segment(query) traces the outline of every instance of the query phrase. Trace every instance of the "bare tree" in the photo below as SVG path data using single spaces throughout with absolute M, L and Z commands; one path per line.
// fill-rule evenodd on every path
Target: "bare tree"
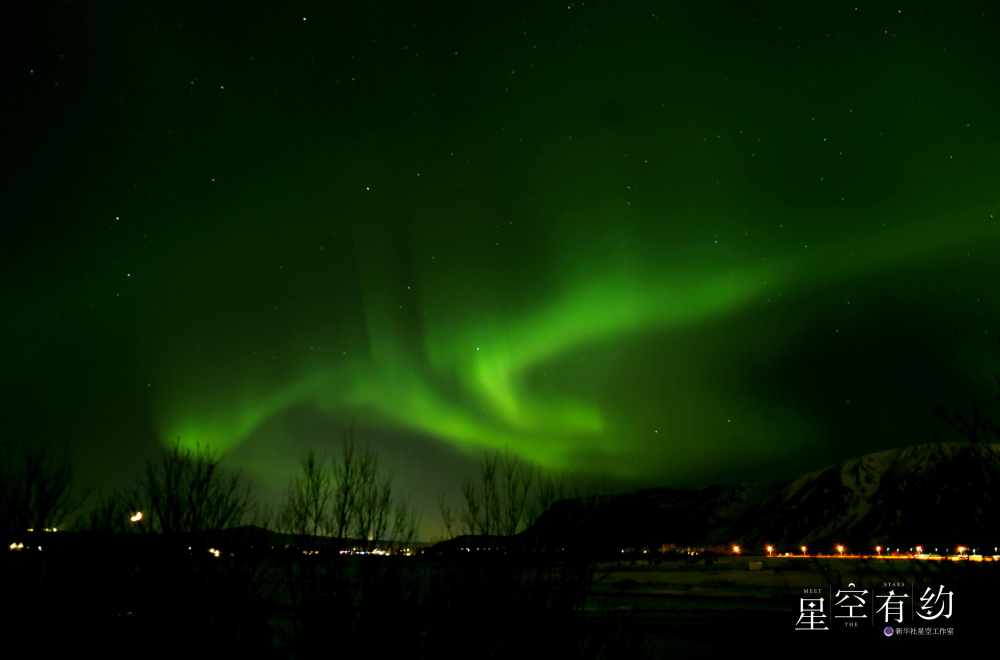
M 141 498 L 135 490 L 117 490 L 106 496 L 91 509 L 82 523 L 82 527 L 88 531 L 122 533 L 144 528 L 131 518 L 135 512 L 141 510 Z
M 145 473 L 139 487 L 144 506 L 148 508 L 150 529 L 168 533 L 200 531 L 226 528 L 242 524 L 254 508 L 254 499 L 248 482 L 239 473 L 223 471 L 219 457 L 201 448 L 192 450 L 176 445 L 147 463 Z
M 452 537 L 458 534 L 493 535 L 513 535 L 523 531 L 555 502 L 573 495 L 567 482 L 559 476 L 545 473 L 508 451 L 487 451 L 481 456 L 477 478 L 463 481 L 461 488 L 461 504 L 456 511 L 444 495 L 439 500 L 439 511 L 446 536 Z
M 371 543 L 384 538 L 389 524 L 392 501 L 392 487 L 390 478 L 381 474 L 377 455 L 369 449 L 360 454 L 357 473 L 358 478 L 356 492 L 354 519 L 354 536 Z
M 554 475 L 537 473 L 535 479 L 534 486 L 527 510 L 527 518 L 530 524 L 535 521 L 556 502 L 575 496 L 577 493 L 564 478 Z
M 290 484 L 284 507 L 281 514 L 281 525 L 294 533 L 302 535 L 318 535 L 326 533 L 329 524 L 330 510 L 334 492 L 333 476 L 330 468 L 318 459 L 315 450 L 310 450 L 302 461 L 300 473 Z
M 398 548 L 412 543 L 415 539 L 418 522 L 417 517 L 411 508 L 395 497 L 392 476 L 381 469 L 376 453 L 367 451 L 360 462 L 358 496 L 355 513 L 356 519 L 355 533 L 358 537 L 367 541 L 369 546 L 380 541 L 388 541 Z
M 492 451 L 484 454 L 480 462 L 478 480 L 465 480 L 462 485 L 462 507 L 457 515 L 457 527 L 462 533 L 489 535 L 513 535 L 523 530 L 530 521 L 529 514 L 533 488 L 538 481 L 536 470 L 530 465 L 508 451 Z M 442 518 L 449 533 L 455 530 L 455 515 L 442 499 L 441 506 Z
M 531 522 L 528 516 L 529 497 L 537 479 L 536 471 L 530 465 L 507 452 L 500 457 L 500 474 L 499 484 L 502 489 L 499 499 L 499 533 L 503 535 L 512 535 L 517 533 Z
M 60 526 L 80 502 L 74 495 L 72 485 L 73 480 L 72 465 L 66 451 L 58 452 L 46 447 L 31 448 L 23 452 L 15 453 L 8 448 L 0 448 L 0 531 L 19 531 L 27 529 L 42 529 Z
M 346 432 L 338 453 L 330 460 L 322 460 L 312 451 L 304 458 L 299 476 L 290 484 L 281 519 L 285 528 L 301 533 L 324 534 L 342 540 L 352 537 L 362 540 L 369 546 L 379 541 L 412 542 L 416 532 L 416 517 L 410 509 L 394 498 L 393 479 L 382 467 L 377 453 L 369 447 L 363 447 L 356 443 L 352 428 Z
M 393 510 L 393 520 L 389 537 L 394 544 L 396 550 L 411 544 L 416 540 L 417 531 L 419 520 L 417 516 L 411 508 L 404 503 L 401 502 L 396 504 Z
M 248 524 L 257 527 L 265 529 L 277 529 L 282 527 L 282 511 L 271 505 L 265 503 L 258 500 L 249 513 L 247 519 Z
M 343 539 L 352 531 L 356 514 L 356 509 L 360 494 L 361 475 L 364 469 L 354 437 L 352 427 L 345 436 L 338 459 L 333 463 L 333 497 L 331 505 L 331 520 L 329 528 L 330 534 L 336 538 Z
M 456 514 L 449 502 L 447 497 L 442 493 L 439 497 L 438 502 L 439 510 L 445 534 L 449 538 L 454 537 L 458 532 L 458 522 L 456 519 Z

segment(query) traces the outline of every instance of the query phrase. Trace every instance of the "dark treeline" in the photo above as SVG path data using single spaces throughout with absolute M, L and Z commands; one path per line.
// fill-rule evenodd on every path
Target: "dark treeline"
M 125 656 L 154 642 L 159 652 L 287 658 L 329 657 L 332 649 L 378 657 L 535 657 L 542 653 L 556 657 L 613 657 L 624 639 L 612 628 L 588 624 L 583 608 L 593 575 L 593 564 L 586 558 L 510 552 L 461 555 L 441 553 L 407 557 L 400 551 L 413 545 L 418 521 L 375 451 L 348 435 L 331 453 L 308 452 L 274 512 L 261 506 L 248 479 L 210 452 L 173 445 L 148 461 L 135 483 L 102 498 L 86 497 L 75 490 L 69 455 L 43 450 L 4 453 L 0 513 L 5 545 L 0 571 L 4 595 L 2 620 L 24 640 L 45 640 L 49 648 L 92 649 Z M 441 507 L 449 533 L 514 534 L 524 529 L 546 505 L 569 489 L 506 452 L 484 453 L 477 478 L 463 483 L 458 508 Z M 388 555 L 358 556 L 377 547 Z M 55 627 L 62 632 L 54 638 L 46 634 Z
M 356 541 L 373 548 L 380 540 L 404 546 L 416 540 L 419 520 L 374 449 L 356 440 L 349 431 L 334 451 L 323 453 L 311 450 L 302 457 L 297 474 L 288 483 L 283 501 L 273 510 L 260 503 L 250 482 L 239 472 L 225 466 L 220 456 L 204 447 L 190 448 L 174 444 L 146 462 L 140 477 L 133 484 L 100 497 L 85 496 L 75 488 L 69 454 L 41 447 L 19 452 L 0 446 L 0 529 L 7 535 L 18 531 L 53 528 L 108 533 L 149 532 L 169 534 L 194 533 L 252 525 L 294 535 Z M 556 501 L 580 494 L 566 480 L 547 474 L 508 451 L 484 451 L 475 477 L 462 482 L 457 507 L 445 492 L 439 499 L 439 514 L 447 538 L 459 535 L 512 536 L 523 531 Z
M 19 452 L 9 445 L 0 444 L 0 532 L 6 537 L 15 532 L 22 532 L 28 529 L 41 529 L 57 527 L 79 507 L 80 501 L 73 491 L 73 472 L 68 454 L 44 448 L 29 448 Z
M 414 547 L 418 519 L 374 450 L 348 434 L 331 451 L 305 453 L 280 505 L 270 510 L 260 504 L 250 481 L 212 452 L 176 446 L 166 448 L 147 462 L 133 484 L 99 498 L 76 488 L 69 454 L 39 447 L 20 451 L 0 445 L 0 615 L 8 648 L 35 647 L 51 657 L 61 650 L 131 658 L 137 654 L 239 657 L 306 658 L 351 654 L 420 658 L 517 657 L 600 658 L 663 657 L 650 646 L 656 634 L 640 610 L 607 609 L 593 594 L 629 590 L 628 580 L 608 585 L 598 572 L 599 548 L 620 542 L 614 534 L 589 537 L 553 552 L 530 525 L 555 503 L 575 495 L 569 485 L 506 452 L 485 452 L 474 477 L 463 482 L 454 500 L 440 499 L 442 522 L 452 540 L 420 555 L 402 551 Z M 727 625 L 744 621 L 742 609 Z M 714 631 L 690 633 L 714 638 Z M 981 434 L 965 434 L 974 443 Z

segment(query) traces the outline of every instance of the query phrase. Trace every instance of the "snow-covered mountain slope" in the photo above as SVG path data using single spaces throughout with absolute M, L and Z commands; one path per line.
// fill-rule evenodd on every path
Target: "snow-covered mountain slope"
M 575 543 L 593 547 L 671 544 L 723 544 L 733 542 L 797 547 L 803 543 L 819 550 L 838 542 L 865 551 L 876 545 L 897 547 L 972 545 L 1000 545 L 1000 444 L 941 443 L 914 446 L 870 454 L 800 476 L 789 482 L 706 488 L 701 490 L 655 489 L 615 496 L 557 502 L 528 532 L 526 536 L 558 544 Z

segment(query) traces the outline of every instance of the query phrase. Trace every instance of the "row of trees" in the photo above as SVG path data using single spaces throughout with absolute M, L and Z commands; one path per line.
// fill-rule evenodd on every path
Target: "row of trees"
M 199 532 L 255 523 L 262 520 L 262 513 L 249 482 L 242 474 L 224 469 L 218 455 L 203 448 L 192 449 L 175 445 L 147 462 L 141 477 L 132 486 L 111 494 L 92 508 L 83 525 L 87 530 L 119 532 L 135 529 L 166 533 Z
M 302 461 L 297 475 L 291 480 L 282 506 L 274 515 L 262 508 L 255 498 L 250 482 L 241 474 L 224 468 L 218 456 L 204 449 L 193 450 L 175 446 L 147 463 L 142 478 L 130 489 L 115 493 L 91 511 L 86 527 L 93 530 L 120 531 L 142 529 L 164 533 L 197 532 L 254 524 L 300 535 L 324 536 L 342 540 L 356 539 L 369 544 L 390 539 L 396 542 L 410 543 L 416 535 L 417 519 L 409 507 L 395 496 L 392 477 L 382 466 L 375 451 L 356 442 L 349 433 L 337 453 L 322 456 L 311 449 Z M 131 520 L 132 512 L 143 512 L 142 520 Z
M 95 504 L 77 526 L 96 531 L 117 532 L 144 530 L 165 533 L 197 532 L 255 524 L 303 535 L 329 536 L 340 539 L 354 538 L 370 542 L 388 539 L 410 543 L 416 535 L 417 519 L 412 510 L 394 496 L 392 478 L 383 468 L 375 451 L 347 437 L 336 455 L 321 457 L 313 450 L 303 459 L 299 473 L 291 482 L 283 506 L 276 516 L 271 516 L 257 502 L 250 483 L 241 473 L 225 469 L 219 456 L 203 448 L 193 449 L 175 445 L 147 462 L 141 477 L 132 485 L 111 494 Z M 58 527 L 84 506 L 86 498 L 74 493 L 72 467 L 68 455 L 37 447 L 21 453 L 0 447 L 0 531 L 7 532 Z
M 438 502 L 445 533 L 450 537 L 460 534 L 500 536 L 510 536 L 521 532 L 555 502 L 573 495 L 567 482 L 555 476 L 547 474 L 508 451 L 491 451 L 484 454 L 479 463 L 477 477 L 466 479 L 462 484 L 460 505 L 455 509 L 444 496 Z
M 394 496 L 392 477 L 382 468 L 377 454 L 371 448 L 359 446 L 349 434 L 337 454 L 323 458 L 311 449 L 302 462 L 299 473 L 289 486 L 284 505 L 278 516 L 277 524 L 281 529 L 302 535 L 328 536 L 339 539 L 353 538 L 370 543 L 386 539 L 404 543 L 412 542 L 417 533 L 417 517 L 408 505 Z
M 78 501 L 73 495 L 71 465 L 67 454 L 55 452 L 46 448 L 34 448 L 21 452 L 15 451 L 11 446 L 0 445 L 0 532 L 28 529 L 43 529 L 57 526 L 62 519 L 76 507 Z
M 387 540 L 410 543 L 417 535 L 418 517 L 398 495 L 393 479 L 373 449 L 357 442 L 349 432 L 336 451 L 324 454 L 309 450 L 288 487 L 283 503 L 273 515 L 260 506 L 249 481 L 242 474 L 225 468 L 219 456 L 203 448 L 192 449 L 174 445 L 146 463 L 139 480 L 92 505 L 76 526 L 96 531 L 117 532 L 143 530 L 167 533 L 197 532 L 254 524 L 295 534 L 359 540 L 368 543 Z M 459 534 L 512 535 L 523 530 L 555 501 L 571 495 L 564 481 L 548 476 L 509 452 L 494 451 L 483 454 L 476 477 L 463 482 L 457 507 L 442 496 L 440 510 L 445 533 L 450 537 Z M 17 456 L 12 451 L 2 451 L 0 463 L 0 532 L 58 527 L 86 504 L 87 498 L 74 493 L 71 464 L 67 454 L 34 448 Z

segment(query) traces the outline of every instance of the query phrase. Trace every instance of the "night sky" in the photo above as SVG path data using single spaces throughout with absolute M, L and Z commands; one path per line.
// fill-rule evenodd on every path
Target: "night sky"
M 784 477 L 862 453 L 935 440 L 934 404 L 965 406 L 987 398 L 990 375 L 1000 370 L 997 282 L 1000 275 L 1000 10 L 991 3 L 698 3 L 273 3 L 264 10 L 241 3 L 25 3 L 5 17 L 2 110 L 3 434 L 19 443 L 70 443 L 85 482 L 124 484 L 156 448 L 173 442 L 214 447 L 271 493 L 279 493 L 305 449 L 336 446 L 347 424 L 378 448 L 434 529 L 437 494 L 455 491 L 482 448 L 506 448 L 546 469 L 625 488 Z

